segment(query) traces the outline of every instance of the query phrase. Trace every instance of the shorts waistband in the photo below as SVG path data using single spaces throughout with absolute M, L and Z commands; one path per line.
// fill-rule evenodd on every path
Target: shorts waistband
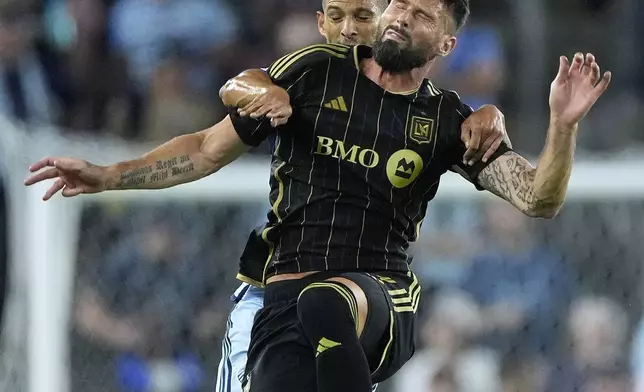
M 287 280 L 268 284 L 265 288 L 264 299 L 264 305 L 266 306 L 277 303 L 289 302 L 298 298 L 302 290 L 312 283 L 322 281 L 332 277 L 337 276 L 343 272 L 336 271 L 323 271 L 305 277 L 300 279 Z

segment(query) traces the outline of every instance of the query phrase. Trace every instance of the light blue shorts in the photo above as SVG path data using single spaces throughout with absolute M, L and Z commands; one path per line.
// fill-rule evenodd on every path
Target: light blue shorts
M 250 343 L 251 333 L 255 315 L 263 306 L 263 290 L 247 284 L 242 284 L 235 292 L 231 298 L 234 304 L 228 319 L 226 333 L 222 342 L 222 358 L 218 368 L 216 387 L 215 392 L 242 392 L 242 386 L 241 381 L 246 365 L 248 348 Z

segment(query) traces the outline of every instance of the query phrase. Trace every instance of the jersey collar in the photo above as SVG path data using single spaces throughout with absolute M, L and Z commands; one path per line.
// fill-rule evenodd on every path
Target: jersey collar
M 419 88 L 405 92 L 387 92 L 390 94 L 403 96 L 412 101 L 416 101 L 419 99 L 428 99 L 442 94 L 440 90 L 434 86 L 432 82 L 429 79 L 425 78 Z M 360 62 L 364 59 L 373 57 L 372 52 L 372 47 L 365 45 L 357 45 L 352 48 L 350 59 L 355 67 L 361 72 L 360 67 Z

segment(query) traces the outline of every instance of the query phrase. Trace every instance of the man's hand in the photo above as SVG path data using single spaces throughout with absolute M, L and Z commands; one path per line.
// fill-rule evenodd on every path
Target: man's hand
M 611 80 L 611 73 L 606 71 L 600 80 L 600 67 L 595 61 L 595 57 L 590 53 L 585 56 L 581 53 L 577 53 L 574 58 L 572 66 L 566 56 L 560 56 L 560 65 L 558 73 L 551 85 L 549 101 L 551 113 L 551 123 L 565 130 L 574 130 L 598 99 L 607 89 Z
M 461 139 L 465 143 L 467 150 L 464 155 L 463 160 L 465 164 L 472 165 L 479 160 L 486 162 L 496 151 L 505 138 L 509 144 L 506 131 L 504 114 L 495 106 L 491 105 L 485 105 L 478 110 L 472 113 L 463 123 L 461 129 Z
M 265 92 L 254 99 L 246 106 L 238 109 L 238 113 L 242 116 L 249 116 L 255 119 L 266 117 L 270 119 L 271 126 L 275 127 L 286 124 L 292 113 L 292 108 L 290 104 L 290 98 L 287 91 L 280 87 L 276 86 L 267 87 Z
M 55 182 L 43 196 L 43 200 L 48 200 L 62 189 L 62 195 L 66 197 L 71 197 L 83 194 L 89 194 L 101 192 L 106 189 L 106 168 L 104 167 L 95 165 L 83 160 L 71 158 L 50 158 L 42 159 L 29 167 L 30 172 L 34 173 L 40 171 L 25 181 L 25 185 L 29 186 L 45 180 L 57 178 Z

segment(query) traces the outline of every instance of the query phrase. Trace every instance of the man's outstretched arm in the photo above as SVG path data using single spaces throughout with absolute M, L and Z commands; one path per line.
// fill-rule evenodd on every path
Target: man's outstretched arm
M 57 179 L 42 199 L 47 200 L 60 191 L 67 197 L 101 192 L 107 190 L 142 189 L 162 189 L 197 180 L 213 173 L 236 159 L 247 150 L 248 146 L 244 143 L 235 129 L 229 116 L 212 127 L 202 131 L 177 137 L 151 151 L 140 158 L 107 166 L 100 166 L 80 159 L 47 157 L 30 166 L 29 171 L 38 173 L 25 180 L 25 185 L 31 185 L 49 179 Z
M 551 86 L 550 102 L 551 118 L 545 145 L 536 168 L 525 159 L 515 152 L 510 151 L 499 157 L 480 172 L 476 182 L 485 189 L 512 203 L 517 209 L 532 217 L 552 218 L 557 214 L 564 202 L 571 172 L 579 123 L 598 99 L 606 91 L 612 75 L 608 72 L 601 77 L 599 67 L 592 54 L 584 55 L 579 53 L 575 55 L 572 66 L 566 57 L 561 57 L 559 72 Z
M 173 139 L 135 160 L 117 163 L 106 167 L 106 190 L 135 189 L 153 189 L 166 188 L 200 179 L 213 173 L 232 162 L 244 153 L 249 148 L 242 141 L 235 130 L 229 116 L 208 129 L 180 136 Z
M 572 164 L 575 147 L 576 129 L 560 130 L 553 125 L 549 131 L 545 146 L 536 168 L 526 159 L 513 151 L 509 151 L 495 160 L 480 172 L 477 183 L 483 188 L 508 201 L 525 214 L 532 217 L 551 218 L 557 214 L 564 202 L 572 168 Z

